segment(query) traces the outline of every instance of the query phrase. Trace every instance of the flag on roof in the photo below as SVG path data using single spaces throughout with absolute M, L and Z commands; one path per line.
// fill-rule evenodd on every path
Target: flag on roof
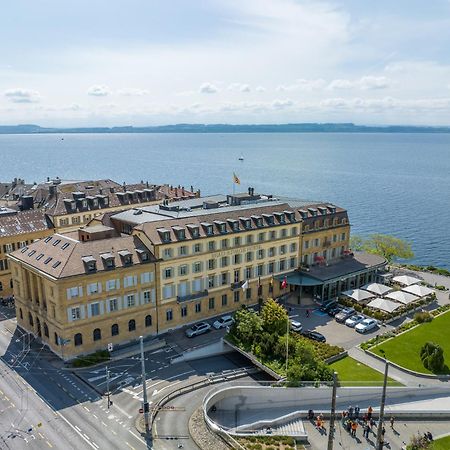
M 239 177 L 236 175 L 237 174 L 233 172 L 233 183 L 237 184 L 241 184 Z

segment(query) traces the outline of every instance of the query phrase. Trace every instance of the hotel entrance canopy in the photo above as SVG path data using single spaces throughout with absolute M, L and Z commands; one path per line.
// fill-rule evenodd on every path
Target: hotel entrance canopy
M 285 274 L 281 274 L 274 277 L 276 280 L 283 281 L 285 277 L 289 285 L 306 286 L 314 286 L 323 285 L 322 281 L 306 274 L 295 271 Z

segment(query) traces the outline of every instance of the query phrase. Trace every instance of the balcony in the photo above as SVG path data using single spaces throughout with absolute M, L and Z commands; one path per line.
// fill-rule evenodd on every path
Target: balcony
M 205 290 L 190 294 L 182 296 L 177 296 L 176 298 L 178 303 L 181 303 L 194 300 L 201 298 L 207 297 L 208 295 L 208 290 L 205 289 Z

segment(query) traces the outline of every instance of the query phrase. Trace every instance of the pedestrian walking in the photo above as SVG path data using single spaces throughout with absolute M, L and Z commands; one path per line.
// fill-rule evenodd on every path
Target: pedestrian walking
M 349 406 L 348 412 L 349 414 L 349 418 L 352 419 L 353 419 L 354 409 L 352 406 Z
M 359 417 L 360 409 L 358 405 L 355 408 L 355 418 L 358 419 Z
M 353 421 L 351 427 L 351 435 L 352 437 L 356 437 L 356 432 L 358 425 L 356 421 Z
M 363 438 L 364 436 L 367 440 L 369 437 L 369 432 L 370 428 L 369 423 L 366 422 L 364 425 L 363 430 Z
M 369 420 L 371 420 L 373 412 L 373 410 L 372 406 L 369 406 L 367 415 Z
M 391 415 L 390 422 L 391 429 L 394 429 L 395 418 L 392 416 Z
M 306 311 L 306 317 L 309 318 L 310 316 L 310 311 L 308 308 Z

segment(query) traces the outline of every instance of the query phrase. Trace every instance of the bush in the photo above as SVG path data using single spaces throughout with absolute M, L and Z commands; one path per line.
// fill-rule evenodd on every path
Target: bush
M 443 350 L 440 345 L 432 342 L 425 343 L 420 352 L 420 356 L 423 363 L 424 367 L 434 373 L 443 371 L 444 365 L 444 357 Z
M 72 362 L 72 367 L 86 367 L 105 362 L 110 360 L 110 353 L 106 350 L 102 350 L 85 356 L 79 357 Z
M 431 442 L 422 435 L 415 435 L 411 438 L 410 443 L 407 447 L 407 450 L 424 450 L 431 449 Z
M 419 324 L 427 322 L 431 322 L 433 320 L 433 316 L 428 312 L 424 311 L 425 312 L 417 312 L 414 316 L 414 320 Z

